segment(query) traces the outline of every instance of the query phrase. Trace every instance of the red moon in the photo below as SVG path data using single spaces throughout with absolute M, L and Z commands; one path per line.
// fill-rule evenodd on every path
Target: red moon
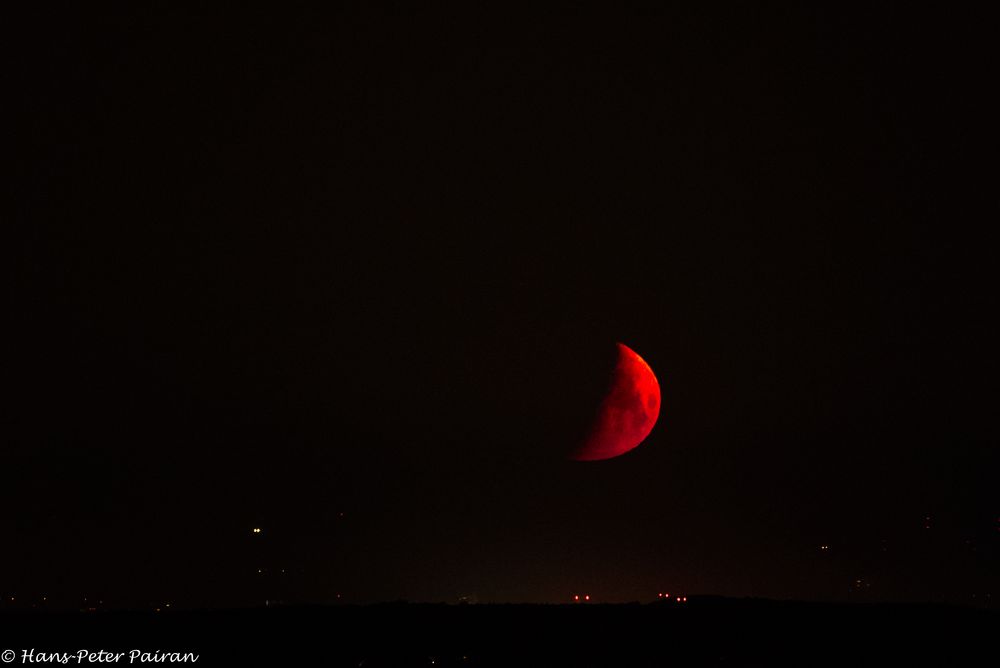
M 582 444 L 570 455 L 570 459 L 578 461 L 592 461 L 608 459 L 621 455 L 637 447 L 650 433 L 659 415 L 661 394 L 658 381 L 647 363 L 635 352 L 623 344 L 617 342 L 618 356 L 609 388 L 599 407 L 595 420 Z

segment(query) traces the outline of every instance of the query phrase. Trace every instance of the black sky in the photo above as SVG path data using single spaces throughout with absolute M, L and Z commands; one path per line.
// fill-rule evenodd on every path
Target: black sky
M 977 16 L 914 13 L 911 7 L 867 13 L 743 6 L 733 10 L 622 14 L 482 15 L 137 9 L 114 15 L 34 16 L 23 23 L 24 43 L 7 66 L 8 103 L 17 111 L 14 231 L 9 268 L 8 423 L 2 451 L 3 592 L 75 602 L 96 595 L 118 604 L 234 605 L 263 600 L 452 600 L 473 592 L 482 600 L 561 601 L 582 590 L 604 600 L 643 600 L 664 589 L 735 595 L 845 599 L 859 578 L 867 598 L 971 600 L 999 589 L 1000 505 L 997 490 L 995 244 L 982 230 L 996 221 L 994 114 L 986 103 L 995 73 Z M 663 389 L 662 419 L 644 445 L 620 459 L 591 465 L 560 461 L 553 452 L 586 425 L 615 340 L 633 347 L 656 371 Z

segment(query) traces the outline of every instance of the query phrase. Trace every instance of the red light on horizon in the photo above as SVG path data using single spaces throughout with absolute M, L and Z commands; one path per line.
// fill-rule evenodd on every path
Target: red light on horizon
M 587 601 L 591 600 L 589 595 L 585 595 L 584 599 Z

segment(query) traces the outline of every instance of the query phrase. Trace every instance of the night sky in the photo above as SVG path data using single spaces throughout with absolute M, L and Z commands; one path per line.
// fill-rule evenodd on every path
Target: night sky
M 421 14 L 137 8 L 113 15 L 39 14 L 14 27 L 23 41 L 7 61 L 6 106 L 14 109 L 14 207 L 6 254 L 5 426 L 1 449 L 2 597 L 57 606 L 229 606 L 281 601 L 567 601 L 583 591 L 602 601 L 650 600 L 660 591 L 823 600 L 943 600 L 974 604 L 1000 594 L 1000 495 L 997 484 L 996 244 L 979 227 L 996 223 L 995 113 L 986 103 L 996 77 L 975 17 L 897 10 L 850 15 L 817 9 L 767 10 L 747 5 L 735 10 L 621 14 Z M 657 373 L 663 401 L 659 422 L 639 448 L 606 462 L 567 462 L 559 452 L 587 427 L 604 388 L 616 341 L 635 349 Z

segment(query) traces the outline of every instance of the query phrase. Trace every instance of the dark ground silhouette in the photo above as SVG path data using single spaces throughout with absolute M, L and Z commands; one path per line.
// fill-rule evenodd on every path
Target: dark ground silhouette
M 197 653 L 197 666 L 262 662 L 277 665 L 377 666 L 501 666 L 556 665 L 564 666 L 771 665 L 969 665 L 995 659 L 996 640 L 1000 635 L 1000 615 L 998 611 L 937 605 L 835 604 L 691 597 L 687 604 L 557 605 L 446 605 L 397 603 L 366 606 L 304 606 L 233 610 L 150 612 L 145 611 L 40 613 L 6 613 L 0 617 L 0 650 L 14 649 L 18 656 L 11 665 L 21 665 L 21 651 L 132 650 Z M 116 665 L 128 665 L 128 654 Z

